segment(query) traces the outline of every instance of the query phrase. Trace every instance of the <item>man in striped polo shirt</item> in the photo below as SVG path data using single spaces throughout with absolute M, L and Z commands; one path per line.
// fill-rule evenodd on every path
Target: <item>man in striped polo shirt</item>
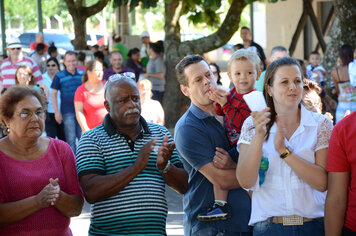
M 90 229 L 88 235 L 166 235 L 167 203 L 165 197 L 165 184 L 183 195 L 188 189 L 188 176 L 180 161 L 168 130 L 164 127 L 156 124 L 147 123 L 140 115 L 141 110 L 139 92 L 136 82 L 125 75 L 117 74 L 111 76 L 105 87 L 105 100 L 104 104 L 108 112 L 102 124 L 84 134 L 80 140 L 78 147 L 76 160 L 79 179 L 87 201 L 92 204 Z
M 48 94 L 48 88 L 44 85 L 42 76 L 38 66 L 31 58 L 23 56 L 22 49 L 22 44 L 18 38 L 12 38 L 8 41 L 7 48 L 9 54 L 9 58 L 4 59 L 0 67 L 1 72 L 0 83 L 0 92 L 4 88 L 8 88 L 15 85 L 16 83 L 15 79 L 15 75 L 16 71 L 19 66 L 24 65 L 29 66 L 32 71 L 35 78 L 37 84 Z

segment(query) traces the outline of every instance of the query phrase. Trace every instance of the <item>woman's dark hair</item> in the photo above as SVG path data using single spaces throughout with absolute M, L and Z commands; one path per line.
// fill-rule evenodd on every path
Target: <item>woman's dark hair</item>
M 128 57 L 130 57 L 135 54 L 139 53 L 141 51 L 137 48 L 132 48 L 134 49 L 130 49 L 128 53 Z
M 280 67 L 287 66 L 297 66 L 302 76 L 302 71 L 300 65 L 296 59 L 288 57 L 284 57 L 276 60 L 267 66 L 266 72 L 265 75 L 265 79 L 263 88 L 263 92 L 267 105 L 270 109 L 271 117 L 270 115 L 270 120 L 266 125 L 266 130 L 267 130 L 265 138 L 266 142 L 268 139 L 270 134 L 270 130 L 274 123 L 275 123 L 277 114 L 275 109 L 273 100 L 272 96 L 269 95 L 268 91 L 269 87 L 273 87 L 274 79 L 276 72 Z
M 6 129 L 5 120 L 8 120 L 12 118 L 14 114 L 16 107 L 17 104 L 25 98 L 34 96 L 33 97 L 37 98 L 39 102 L 40 102 L 43 109 L 46 110 L 46 99 L 45 95 L 38 90 L 24 86 L 20 86 L 16 85 L 7 89 L 2 95 L 0 99 L 0 123 L 2 127 Z
M 57 49 L 55 45 L 54 46 L 54 42 L 51 42 L 49 47 L 48 48 L 48 53 L 51 57 L 51 54 L 57 51 Z
M 353 56 L 353 48 L 349 45 L 344 45 L 340 48 L 339 52 L 339 56 L 341 60 L 343 65 L 345 66 L 349 64 L 349 63 L 353 61 L 354 57 Z
M 18 78 L 18 74 L 17 76 L 19 70 L 22 69 L 23 69 L 30 75 L 31 79 L 29 83 L 29 85 L 35 85 L 35 78 L 33 72 L 29 66 L 25 65 L 22 65 L 18 67 L 15 73 L 15 83 L 18 84 L 19 84 Z
M 89 78 L 88 77 L 88 71 L 93 71 L 94 68 L 97 63 L 103 64 L 102 62 L 96 59 L 97 60 L 92 60 L 86 63 L 85 68 L 85 73 L 82 78 L 82 83 L 83 83 L 87 82 Z
M 55 62 L 56 66 L 57 65 L 59 71 L 60 68 L 58 60 L 54 57 L 51 57 L 47 59 L 46 64 L 46 65 L 51 61 Z
M 116 43 L 120 43 L 122 39 L 120 35 L 118 34 L 116 34 L 112 36 L 112 40 Z
M 77 57 L 78 61 L 83 62 L 85 61 L 86 57 L 86 56 L 85 52 L 79 51 L 81 52 L 79 52 Z
M 217 80 L 217 84 L 222 85 L 221 81 L 221 77 L 220 72 L 221 72 L 219 66 L 215 63 L 211 62 L 213 63 L 209 63 L 210 66 L 214 66 L 216 68 L 217 76 L 218 74 Z
M 149 45 L 149 46 L 156 54 L 160 54 L 164 52 L 164 48 L 163 41 L 159 40 L 161 41 L 158 41 L 155 43 L 150 42 Z

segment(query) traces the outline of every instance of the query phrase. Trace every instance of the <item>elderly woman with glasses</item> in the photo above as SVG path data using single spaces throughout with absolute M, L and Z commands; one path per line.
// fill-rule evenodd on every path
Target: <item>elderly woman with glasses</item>
M 95 60 L 87 62 L 85 69 L 85 73 L 82 79 L 83 84 L 77 88 L 74 98 L 74 104 L 75 108 L 76 118 L 81 128 L 83 133 L 101 124 L 107 112 L 104 105 L 104 84 L 102 80 L 103 76 L 103 65 L 99 60 Z
M 45 98 L 39 91 L 23 86 L 15 86 L 8 89 L 0 98 L 0 120 L 8 136 L 0 140 L 0 235 L 34 235 L 38 236 L 53 235 L 72 235 L 69 225 L 70 217 L 80 215 L 83 204 L 83 198 L 77 175 L 74 155 L 69 145 L 62 141 L 47 137 L 41 136 L 44 128 L 46 103 Z

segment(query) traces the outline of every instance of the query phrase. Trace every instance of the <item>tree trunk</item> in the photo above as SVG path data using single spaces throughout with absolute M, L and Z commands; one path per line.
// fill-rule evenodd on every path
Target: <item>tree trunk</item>
M 75 39 L 71 41 L 73 45 L 75 50 L 83 50 L 85 49 L 87 45 L 86 27 L 86 22 L 87 18 L 82 16 L 76 17 L 73 16 L 73 20 L 75 35 Z
M 180 30 L 179 19 L 182 14 L 182 1 L 176 0 L 172 0 L 170 1 L 165 1 L 165 40 L 164 44 L 165 48 L 166 68 L 166 76 L 165 95 L 163 100 L 163 104 L 166 115 L 165 126 L 169 128 L 174 127 L 176 123 L 189 104 L 189 100 L 181 93 L 175 72 L 175 65 L 185 56 L 195 54 L 201 54 L 218 48 L 226 44 L 237 30 L 239 29 L 240 16 L 243 9 L 247 5 L 245 1 L 237 0 L 233 0 L 225 19 L 218 30 L 213 34 L 203 38 L 195 40 L 183 42 L 180 41 Z
M 336 65 L 336 61 L 339 53 L 339 49 L 342 45 L 347 44 L 351 45 L 354 48 L 356 48 L 356 13 L 356 0 L 334 0 L 335 18 L 332 24 L 328 33 L 328 42 L 326 51 L 324 55 L 322 63 L 324 67 L 327 71 L 327 74 L 330 75 L 333 67 Z M 330 85 L 331 75 L 327 81 Z

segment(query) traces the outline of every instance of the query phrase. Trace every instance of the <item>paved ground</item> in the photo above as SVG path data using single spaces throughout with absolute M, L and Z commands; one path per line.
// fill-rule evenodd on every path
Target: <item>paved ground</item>
M 183 221 L 182 198 L 181 196 L 169 188 L 166 188 L 166 193 L 168 205 L 167 231 L 167 235 L 172 236 L 179 236 L 184 235 L 182 223 Z M 83 210 L 81 215 L 77 217 L 72 218 L 71 221 L 70 227 L 72 230 L 74 236 L 87 236 L 88 234 L 89 223 L 90 209 L 90 205 L 86 203 Z

